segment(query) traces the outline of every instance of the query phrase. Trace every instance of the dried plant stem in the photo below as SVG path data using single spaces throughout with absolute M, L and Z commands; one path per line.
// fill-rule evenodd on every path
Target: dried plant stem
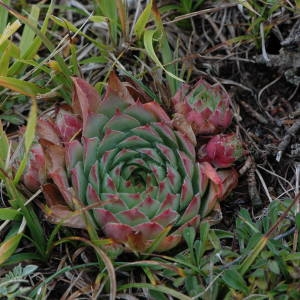
M 258 176 L 260 180 L 262 185 L 267 197 L 268 197 L 269 201 L 270 202 L 274 201 L 273 200 L 268 190 L 268 188 L 263 178 L 263 177 L 260 172 L 256 169 L 255 172 L 257 176 Z
M 256 170 L 257 172 L 256 165 L 253 158 L 251 156 L 251 163 L 250 167 L 248 171 L 248 175 L 247 179 L 248 185 L 248 190 L 249 196 L 251 200 L 253 206 L 257 207 L 262 205 L 262 201 L 258 190 L 257 187 L 257 182 L 255 176 Z
M 279 162 L 281 159 L 283 153 L 288 146 L 292 138 L 297 132 L 300 128 L 300 120 L 296 121 L 295 122 L 289 129 L 288 129 L 286 134 L 281 142 L 278 146 L 278 151 L 276 156 L 276 160 Z
M 246 102 L 241 100 L 239 103 L 243 106 L 246 112 L 258 121 L 263 124 L 268 124 L 268 122 L 266 118 L 255 110 L 256 109 L 253 109 L 251 105 L 250 105 Z

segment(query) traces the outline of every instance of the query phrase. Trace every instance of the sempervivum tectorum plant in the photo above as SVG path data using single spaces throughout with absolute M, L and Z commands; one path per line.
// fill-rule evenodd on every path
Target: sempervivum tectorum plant
M 175 109 L 176 114 L 179 114 L 183 116 L 191 126 L 196 135 L 212 135 L 223 131 L 232 123 L 232 112 L 230 108 L 230 99 L 228 94 L 224 91 L 220 85 L 213 86 L 211 85 L 203 79 L 202 79 L 192 86 L 186 84 L 181 87 L 172 99 Z
M 86 206 L 96 226 L 115 243 L 133 251 L 146 251 L 155 241 L 157 245 L 155 251 L 164 251 L 175 247 L 182 239 L 182 233 L 185 227 L 190 226 L 197 227 L 200 221 L 211 214 L 218 207 L 218 203 L 237 183 L 237 173 L 232 169 L 217 171 L 207 162 L 198 163 L 196 159 L 195 147 L 186 134 L 173 128 L 173 124 L 164 110 L 155 102 L 142 103 L 130 95 L 136 95 L 137 91 L 130 93 L 133 87 L 127 88 L 115 75 L 111 74 L 105 96 L 100 100 L 95 89 L 81 79 L 73 78 L 74 86 L 72 105 L 60 107 L 52 117 L 39 120 L 37 129 L 39 141 L 45 154 L 47 179 L 41 183 L 47 203 L 44 210 L 51 222 L 62 222 L 68 226 L 86 228 L 83 216 L 69 213 Z
M 219 134 L 214 136 L 209 140 L 207 144 L 201 147 L 198 153 L 199 162 L 203 161 L 210 162 L 214 167 L 219 168 L 227 168 L 231 166 L 237 160 L 241 157 L 244 151 L 242 145 L 240 141 L 235 134 Z

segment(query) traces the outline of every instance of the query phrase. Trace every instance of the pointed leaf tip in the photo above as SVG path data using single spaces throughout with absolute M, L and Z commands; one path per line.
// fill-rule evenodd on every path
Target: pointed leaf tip
M 154 114 L 158 119 L 158 121 L 161 121 L 167 123 L 168 125 L 171 121 L 169 117 L 163 108 L 156 102 L 152 101 L 153 102 L 149 102 L 143 105 L 145 109 Z
M 130 104 L 134 104 L 134 101 L 128 90 L 124 84 L 123 84 L 115 73 L 116 72 L 111 72 L 109 76 L 107 90 L 104 98 L 110 98 L 111 94 L 112 96 L 116 96 L 121 99 L 126 103 Z
M 100 102 L 100 98 L 96 89 L 87 82 L 81 78 L 73 77 L 72 79 L 74 86 L 72 98 L 74 112 L 80 114 L 85 124 L 89 113 L 93 112 L 97 112 Z

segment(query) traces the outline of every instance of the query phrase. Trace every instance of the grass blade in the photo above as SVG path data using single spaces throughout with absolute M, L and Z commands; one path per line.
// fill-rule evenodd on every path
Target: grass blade
M 55 16 L 51 15 L 50 18 L 50 19 L 58 25 L 68 30 L 69 31 L 84 37 L 85 38 L 98 47 L 102 50 L 109 50 L 109 47 L 92 38 L 88 35 L 83 32 L 78 28 L 72 24 L 72 23 L 65 19 L 61 19 Z M 97 22 L 97 16 L 94 16 L 89 19 L 92 21 Z
M 25 25 L 24 28 L 21 39 L 19 47 L 20 47 L 21 55 L 25 55 L 24 54 L 31 46 L 33 42 L 35 36 L 35 32 L 27 25 Z M 33 25 L 37 26 L 40 12 L 39 6 L 33 5 L 31 11 L 31 13 L 29 17 Z
M 148 30 L 144 32 L 144 46 L 146 51 L 148 55 L 156 64 L 159 67 L 165 71 L 167 75 L 168 75 L 172 78 L 177 80 L 181 82 L 185 82 L 183 80 L 170 72 L 164 67 L 158 58 L 156 54 L 153 46 L 154 36 L 155 35 L 157 31 L 155 30 Z
M 20 28 L 21 24 L 19 20 L 15 20 L 12 24 L 8 24 L 5 28 L 3 32 L 0 37 L 0 45 L 4 43 L 6 41 Z
M 0 265 L 1 265 L 14 253 L 17 248 L 23 234 L 21 233 L 15 234 L 17 235 L 12 236 L 5 241 L 0 244 Z
M 8 12 L 5 8 L 1 7 L 0 8 L 0 34 L 2 34 L 7 24 L 8 16 Z M 10 4 L 10 0 L 4 0 L 3 2 L 8 5 Z
M 10 41 L 5 41 L 7 42 L 3 43 L 1 49 L 3 46 L 4 50 L 2 51 L 0 50 L 1 55 L 0 56 L 0 76 L 7 76 L 9 68 L 9 65 L 11 57 L 18 58 L 19 58 L 20 54 L 20 52 L 19 48 Z
M 107 17 L 108 21 L 108 24 L 110 32 L 110 37 L 113 44 L 113 45 L 117 45 L 118 31 L 118 20 L 117 1 L 106 1 L 96 0 L 97 5 L 101 12 L 103 16 Z
M 17 209 L 20 209 L 20 211 L 25 218 L 28 227 L 31 235 L 32 240 L 38 251 L 40 255 L 40 260 L 46 260 L 46 245 L 47 245 L 44 232 L 39 219 L 31 206 L 25 206 L 25 199 L 23 195 L 19 192 L 13 182 L 9 178 L 5 178 L 5 186 L 10 199 L 11 206 Z
M 149 1 L 149 2 L 139 17 L 135 25 L 134 26 L 134 31 L 138 39 L 140 39 L 142 36 L 145 30 L 146 25 L 148 22 L 151 15 L 152 3 L 152 1 Z
M 0 86 L 7 88 L 24 95 L 31 97 L 35 97 L 36 95 L 45 93 L 49 91 L 50 90 L 42 88 L 31 82 L 26 81 L 19 79 L 9 77 L 1 76 L 0 77 Z
M 183 82 L 184 81 L 177 76 L 171 76 L 177 74 L 176 67 L 175 65 L 171 63 L 174 59 L 174 51 L 171 51 L 166 32 L 165 32 L 163 24 L 160 13 L 157 7 L 155 2 L 154 1 L 152 8 L 152 12 L 157 28 L 158 33 L 159 31 L 160 37 L 159 41 L 160 45 L 160 51 L 162 56 L 162 60 L 164 64 L 167 71 L 167 78 L 168 82 L 171 92 L 172 95 L 174 95 L 178 89 L 178 81 L 179 81 Z
M 124 39 L 127 40 L 128 36 L 128 22 L 126 16 L 126 10 L 124 1 L 120 0 L 116 0 L 117 8 L 118 13 L 121 27 Z
M 181 293 L 175 290 L 165 286 L 161 285 L 154 285 L 147 283 L 129 283 L 131 284 L 126 284 L 119 287 L 118 290 L 121 291 L 128 289 L 134 288 L 147 289 L 155 291 L 161 292 L 174 297 L 181 300 L 190 300 L 194 299 Z
M 25 169 L 29 156 L 29 152 L 32 144 L 35 138 L 35 131 L 37 120 L 37 105 L 35 100 L 32 100 L 32 104 L 28 119 L 26 130 L 24 135 L 24 139 L 25 153 L 23 158 L 17 171 L 13 182 L 14 182 L 15 186 L 19 181 Z
M 3 131 L 3 126 L 1 120 L 0 121 L 0 168 L 4 170 L 6 169 L 6 162 L 8 157 L 9 151 L 9 144 L 7 136 L 4 130 Z
M 16 220 L 18 219 L 22 216 L 20 212 L 17 210 L 16 209 L 7 207 L 8 208 L 0 208 L 0 220 Z

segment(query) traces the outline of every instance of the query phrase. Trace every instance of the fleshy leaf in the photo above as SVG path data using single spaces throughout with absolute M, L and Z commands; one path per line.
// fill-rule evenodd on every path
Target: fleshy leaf
M 216 167 L 221 168 L 225 168 L 229 167 L 239 158 L 240 158 L 243 153 L 243 149 L 241 143 L 234 134 L 222 135 L 221 134 L 213 137 L 209 141 L 199 152 L 200 156 L 200 161 L 206 161 L 212 163 Z
M 130 148 L 134 149 L 148 147 L 151 145 L 150 142 L 143 139 L 138 136 L 129 136 L 121 142 L 120 142 L 118 146 L 121 148 Z
M 47 120 L 40 119 L 37 123 L 37 131 L 39 139 L 48 141 L 54 144 L 58 144 L 57 145 L 61 142 L 60 141 L 58 130 L 55 126 L 51 121 Z
M 125 243 L 128 241 L 129 235 L 133 233 L 134 231 L 132 227 L 126 224 L 114 223 L 106 223 L 108 224 L 104 225 L 103 229 L 106 235 L 110 237 L 114 240 L 120 243 Z
M 31 191 L 37 191 L 46 180 L 46 162 L 45 158 L 44 153 L 40 144 L 34 144 L 31 149 L 30 152 L 30 157 L 28 165 L 27 163 L 27 168 L 23 176 L 23 182 L 27 188 Z
M 155 215 L 159 208 L 160 204 L 160 203 L 152 198 L 153 197 L 148 196 L 143 202 L 142 201 L 138 208 L 145 214 L 150 218 L 151 218 Z
M 66 148 L 65 158 L 66 160 L 66 164 L 68 168 L 68 172 L 70 172 L 71 169 L 74 168 L 77 163 L 77 162 L 82 161 L 83 157 L 83 147 L 81 143 L 77 140 L 75 140 L 65 144 Z
M 152 112 L 152 110 L 145 109 L 145 107 L 142 103 L 138 102 L 135 103 L 124 110 L 124 113 L 136 119 L 143 125 L 145 125 L 157 121 L 157 114 Z
M 116 110 L 122 111 L 124 110 L 132 104 L 134 104 L 134 101 L 128 91 L 120 81 L 113 71 L 109 76 L 108 85 L 106 91 L 106 93 L 101 103 L 100 108 L 101 113 L 109 117 L 110 118 L 115 114 Z
M 170 123 L 171 121 L 167 114 L 166 113 L 162 108 L 157 102 L 150 102 L 142 105 L 148 111 L 152 113 L 157 117 L 157 121 L 160 122 Z
M 74 112 L 78 114 L 82 117 L 83 123 L 83 127 L 86 127 L 86 124 L 89 113 L 94 112 L 98 112 L 99 108 L 99 104 L 100 98 L 96 89 L 90 85 L 84 80 L 80 78 L 76 78 L 74 77 L 72 78 L 74 86 L 72 98 L 72 105 Z
M 174 152 L 171 148 L 163 144 L 156 144 L 156 147 L 160 150 L 161 154 L 165 159 L 165 161 L 170 163 L 170 165 L 175 166 L 177 165 L 177 158 L 175 153 Z
M 105 193 L 116 193 L 116 187 L 113 180 L 109 175 L 110 174 L 105 174 L 104 178 L 103 179 L 101 185 L 102 183 L 102 188 L 101 190 Z
M 117 110 L 114 115 L 106 124 L 104 128 L 105 128 L 118 131 L 127 131 L 129 130 L 137 127 L 140 126 L 140 122 L 136 119 L 132 117 Z
M 97 137 L 89 138 L 84 138 L 83 136 L 82 141 L 83 139 L 83 144 L 84 152 L 83 150 L 84 173 L 85 173 L 87 177 L 93 164 L 97 161 L 97 157 L 98 151 L 99 140 Z
M 152 221 L 159 224 L 164 227 L 168 226 L 175 223 L 178 218 L 179 215 L 178 214 L 176 211 L 169 208 L 158 215 L 152 219 Z
M 193 190 L 192 183 L 188 177 L 186 177 L 183 182 L 181 187 L 180 204 L 180 209 L 184 209 L 190 202 L 193 196 Z
M 105 134 L 104 127 L 108 120 L 109 120 L 108 117 L 102 114 L 98 114 L 90 113 L 88 116 L 87 120 L 86 125 L 83 129 L 83 136 L 89 138 L 96 137 L 103 138 L 101 137 Z
M 61 109 L 58 113 L 57 115 L 56 122 L 57 127 L 60 133 L 60 136 L 63 142 L 68 142 L 75 138 L 81 131 L 82 129 L 82 121 L 71 113 Z
M 43 191 L 46 200 L 47 206 L 43 206 L 43 209 L 48 220 L 53 223 L 59 223 L 63 222 L 64 225 L 76 228 L 87 228 L 83 218 L 81 214 L 77 214 L 68 206 L 64 204 L 64 200 L 54 184 L 47 184 L 43 186 Z
M 177 225 L 181 225 L 187 222 L 199 214 L 201 200 L 199 195 L 195 195 L 189 204 L 184 213 L 179 220 Z
M 138 136 L 153 143 L 157 142 L 159 143 L 163 143 L 163 141 L 161 137 L 159 135 L 153 128 L 148 125 L 144 125 L 146 126 L 142 126 L 132 129 L 131 131 L 133 135 Z
M 99 197 L 99 193 L 94 189 L 90 183 L 87 185 L 86 194 L 86 200 L 87 204 L 97 204 L 102 205 L 102 203 Z
M 192 227 L 197 228 L 199 226 L 200 220 L 200 216 L 198 215 L 194 216 L 193 218 L 186 222 L 181 226 L 174 232 L 174 235 L 181 234 L 182 234 L 183 230 L 188 227 Z
M 142 234 L 143 239 L 147 240 L 148 239 L 154 239 L 163 231 L 163 227 L 157 223 L 153 222 L 149 222 L 147 223 L 143 223 L 138 225 L 134 227 L 134 230 L 137 232 L 141 232 Z
M 116 215 L 117 219 L 122 223 L 129 224 L 127 225 L 134 226 L 149 221 L 149 220 L 144 213 L 140 212 L 137 208 L 135 208 L 121 212 Z
M 98 151 L 98 155 L 100 156 L 104 154 L 106 151 L 114 149 L 116 146 L 117 145 L 126 138 L 127 134 L 123 132 L 107 129 L 104 136 L 99 145 Z
M 119 193 L 119 196 L 129 209 L 133 208 L 138 206 L 142 200 L 142 197 L 140 193 Z M 148 213 L 147 211 L 147 215 L 148 217 Z
M 177 211 L 179 207 L 179 196 L 175 194 L 169 193 L 165 196 L 165 197 L 161 204 L 159 211 L 160 212 L 165 211 L 167 209 L 171 209 L 175 211 Z
M 164 162 L 161 156 L 156 149 L 150 148 L 142 148 L 138 149 L 138 152 L 145 156 L 145 157 L 149 157 L 150 159 L 154 161 L 153 164 L 163 165 Z
M 167 178 L 169 181 L 171 187 L 172 185 L 174 193 L 176 193 L 180 192 L 181 187 L 182 183 L 182 179 L 180 174 L 177 170 L 177 169 L 172 166 L 167 164 L 166 168 L 167 170 Z
M 204 174 L 215 183 L 217 184 L 221 184 L 222 182 L 222 180 L 215 169 L 207 162 L 203 162 L 202 164 L 201 162 L 201 169 Z
M 164 238 L 155 249 L 155 251 L 160 252 L 164 252 L 176 247 L 181 241 L 182 240 L 182 236 L 180 234 L 176 235 L 175 233 Z
M 93 210 L 96 218 L 101 226 L 102 227 L 106 227 L 104 226 L 108 223 L 117 223 L 119 222 L 112 212 L 109 211 L 105 209 L 101 208 L 97 208 Z
M 85 205 L 86 201 L 86 197 L 85 199 L 87 184 L 88 184 L 86 176 L 85 177 L 83 162 L 81 161 L 79 161 L 75 166 L 74 168 L 70 170 L 71 176 L 72 185 L 75 191 L 76 195 L 78 195 L 78 200 L 80 199 Z

